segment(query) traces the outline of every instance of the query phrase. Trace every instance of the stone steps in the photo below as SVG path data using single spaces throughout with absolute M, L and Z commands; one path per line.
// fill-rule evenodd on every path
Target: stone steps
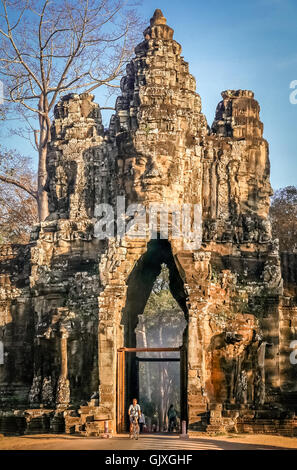
M 89 437 L 92 436 L 99 436 L 104 433 L 104 421 L 94 421 L 85 425 L 85 435 Z
M 99 436 L 104 433 L 104 422 L 109 421 L 111 417 L 109 412 L 104 410 L 98 406 L 98 400 L 92 400 L 87 404 L 89 405 L 81 406 L 78 411 L 78 415 L 74 412 L 67 412 L 65 418 L 65 432 L 68 434 L 79 434 L 83 436 Z

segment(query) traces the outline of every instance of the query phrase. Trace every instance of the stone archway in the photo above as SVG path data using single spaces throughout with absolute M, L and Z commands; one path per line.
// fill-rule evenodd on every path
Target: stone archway
M 147 251 L 143 254 L 134 267 L 127 281 L 127 293 L 125 305 L 122 312 L 121 324 L 123 328 L 123 342 L 122 347 L 127 348 L 136 348 L 136 331 L 139 315 L 142 315 L 149 297 L 151 293 L 154 283 L 159 275 L 163 264 L 167 266 L 169 273 L 169 290 L 184 314 L 184 318 L 188 323 L 188 318 L 187 295 L 185 290 L 183 281 L 176 266 L 169 240 L 157 238 L 150 241 L 147 246 Z M 125 408 L 127 409 L 129 401 L 132 396 L 138 397 L 139 393 L 139 387 L 136 351 L 130 351 L 125 360 Z M 188 329 L 186 325 L 182 339 L 182 343 L 180 351 L 180 373 L 181 371 L 180 392 L 181 414 L 183 420 L 187 418 L 187 361 L 186 361 L 188 341 Z
M 201 252 L 197 253 L 182 250 L 179 240 L 154 239 L 149 241 L 145 239 L 134 240 L 126 238 L 118 247 L 116 243 L 110 243 L 105 256 L 102 260 L 102 270 L 109 273 L 104 279 L 105 286 L 99 298 L 99 383 L 100 409 L 112 420 L 112 429 L 116 432 L 117 400 L 117 353 L 122 347 L 136 347 L 134 330 L 137 323 L 138 315 L 142 314 L 155 280 L 160 272 L 162 263 L 166 264 L 169 270 L 169 277 L 171 293 L 184 312 L 187 323 L 183 340 L 184 349 L 181 357 L 183 374 L 182 381 L 185 384 L 182 389 L 183 416 L 187 418 L 189 429 L 201 429 L 201 423 L 207 410 L 207 402 L 205 396 L 205 366 L 204 323 L 198 312 L 203 312 L 207 304 L 206 294 L 209 272 L 209 254 Z M 127 377 L 133 373 L 133 360 L 131 360 Z
M 124 347 L 136 347 L 136 336 L 134 331 L 138 321 L 138 315 L 142 314 L 155 281 L 161 271 L 161 267 L 164 262 L 169 270 L 169 287 L 172 295 L 183 311 L 187 321 L 188 319 L 187 296 L 184 288 L 184 284 L 176 265 L 172 252 L 169 240 L 153 239 L 148 243 L 146 252 L 138 261 L 132 271 L 127 281 L 127 297 L 124 309 L 123 308 L 121 323 L 124 327 Z

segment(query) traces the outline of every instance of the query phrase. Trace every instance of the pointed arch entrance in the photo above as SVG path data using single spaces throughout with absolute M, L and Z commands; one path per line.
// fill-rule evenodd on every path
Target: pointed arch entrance
M 182 345 L 178 344 L 175 348 L 137 348 L 136 337 L 136 329 L 139 315 L 142 315 L 154 284 L 161 271 L 163 263 L 167 266 L 169 273 L 169 290 L 183 312 L 187 324 L 188 320 L 187 296 L 184 288 L 184 284 L 178 270 L 172 253 L 171 246 L 168 240 L 157 239 L 149 241 L 146 253 L 140 258 L 129 276 L 126 303 L 122 313 L 123 338 L 124 342 L 123 347 L 118 349 L 117 354 L 117 432 L 127 431 L 127 411 L 131 397 L 139 397 L 139 373 L 138 364 L 143 359 L 138 356 L 139 352 L 151 353 L 156 352 L 179 352 L 178 357 L 172 359 L 151 357 L 146 358 L 147 361 L 163 362 L 177 361 L 180 365 L 180 404 L 181 420 L 187 420 L 187 359 L 188 325 L 184 331 L 182 337 Z

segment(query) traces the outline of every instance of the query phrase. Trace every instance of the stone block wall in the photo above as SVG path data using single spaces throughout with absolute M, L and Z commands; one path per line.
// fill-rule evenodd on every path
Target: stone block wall
M 0 365 L 0 407 L 16 407 L 27 403 L 28 392 L 32 382 L 33 371 L 32 367 L 33 355 L 34 323 L 32 309 L 32 300 L 29 287 L 30 257 L 30 247 L 21 245 L 2 245 L 0 248 L 0 340 L 2 344 L 2 350 L 3 356 Z

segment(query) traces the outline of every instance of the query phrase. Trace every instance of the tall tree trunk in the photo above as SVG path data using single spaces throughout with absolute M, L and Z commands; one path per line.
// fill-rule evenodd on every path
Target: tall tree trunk
M 44 221 L 49 214 L 48 205 L 48 197 L 47 192 L 44 190 L 47 178 L 46 165 L 47 151 L 47 147 L 40 147 L 39 150 L 38 178 L 38 212 L 40 221 Z
M 159 431 L 162 431 L 163 429 L 163 404 L 162 395 L 163 391 L 162 386 L 162 367 L 163 367 L 162 363 L 158 363 L 159 375 L 159 380 L 160 390 L 158 404 L 158 415 L 159 427 Z
M 168 366 L 163 365 L 164 381 L 164 426 L 166 426 L 167 417 L 167 411 L 169 408 L 169 401 L 171 389 L 171 380 L 169 379 Z M 169 425 L 169 421 L 167 424 L 168 425 Z
M 147 397 L 150 402 L 152 401 L 152 391 L 151 387 L 150 370 L 150 363 L 148 362 L 144 364 L 144 369 L 145 381 L 146 393 Z M 139 318 L 138 328 L 138 332 L 141 337 L 142 347 L 144 348 L 148 348 L 147 333 L 147 332 L 144 319 L 143 320 L 143 315 L 140 315 Z
M 50 122 L 48 114 L 48 105 L 47 98 L 43 94 L 40 96 L 39 107 L 39 111 L 43 113 L 39 115 L 40 134 L 38 150 L 39 154 L 38 169 L 38 212 L 40 221 L 44 221 L 49 214 L 48 203 L 48 196 L 45 187 L 47 179 L 46 161 L 47 159 L 47 146 L 50 140 Z
M 147 363 L 143 363 L 145 364 L 146 384 L 147 388 L 146 387 L 147 392 L 147 396 L 149 401 L 151 402 L 152 398 L 152 394 L 150 376 L 150 364 L 148 361 Z M 142 322 L 142 332 L 141 330 L 143 341 L 143 346 L 144 348 L 148 348 L 147 336 L 146 327 L 144 322 Z
M 160 379 L 160 409 L 159 413 L 160 431 L 164 431 L 165 417 L 165 412 L 166 414 L 164 399 L 165 391 L 165 387 L 164 378 L 165 380 L 164 373 L 164 363 L 159 363 Z M 159 330 L 159 346 L 163 346 L 162 336 L 163 330 L 162 325 Z M 163 357 L 163 353 L 160 353 L 160 356 Z

